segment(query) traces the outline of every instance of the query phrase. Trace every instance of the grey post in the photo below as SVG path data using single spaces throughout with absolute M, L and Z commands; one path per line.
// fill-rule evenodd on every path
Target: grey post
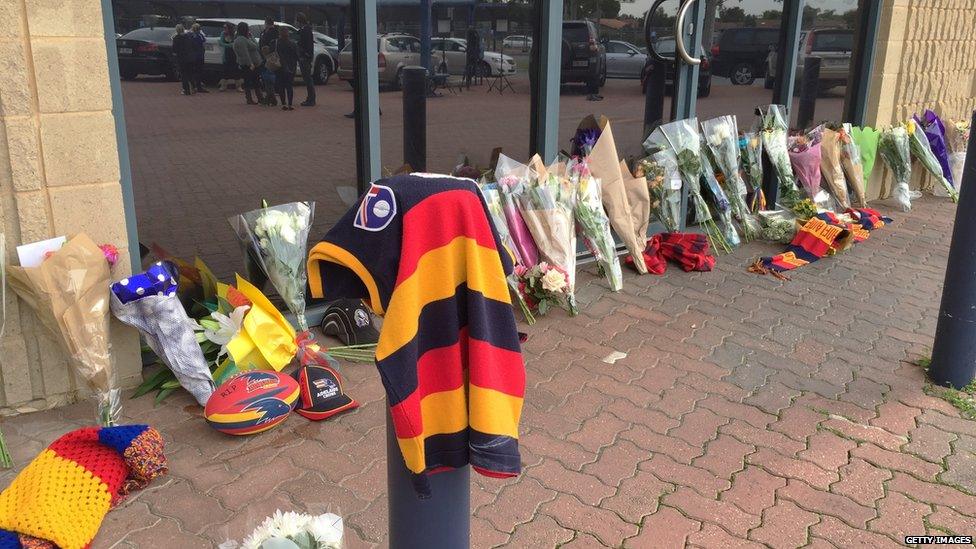
M 402 68 L 403 80 L 403 89 L 402 93 L 403 109 L 403 161 L 415 171 L 426 171 L 427 161 L 427 143 L 426 128 L 427 120 L 426 109 L 427 87 L 427 69 L 419 66 L 410 66 Z
M 819 90 L 819 83 L 822 61 L 821 57 L 809 56 L 805 60 L 803 71 L 803 77 L 797 111 L 797 118 L 796 127 L 800 129 L 804 129 L 809 127 L 814 122 L 817 97 Z
M 972 239 L 976 231 L 976 176 L 976 154 L 968 154 L 964 169 L 946 270 L 942 299 L 937 323 L 931 364 L 929 373 L 934 382 L 959 388 L 966 386 L 976 378 L 976 240 Z M 970 137 L 969 150 L 976 151 L 976 133 Z M 976 112 L 972 120 L 976 124 Z

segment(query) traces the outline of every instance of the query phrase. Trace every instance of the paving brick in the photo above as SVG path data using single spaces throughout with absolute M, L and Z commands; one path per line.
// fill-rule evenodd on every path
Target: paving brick
M 665 435 L 652 431 L 642 425 L 636 425 L 629 430 L 621 433 L 620 438 L 624 440 L 629 440 L 639 447 L 650 452 L 663 454 L 680 463 L 689 464 L 696 457 L 704 454 L 703 448 L 693 446 L 678 438 Z
M 640 407 L 629 401 L 624 399 L 617 399 L 604 409 L 620 419 L 631 424 L 636 424 L 644 426 L 660 434 L 665 434 L 671 429 L 678 426 L 680 422 L 657 409 L 648 407 Z
M 689 413 L 681 418 L 681 424 L 677 427 L 671 430 L 667 435 L 679 438 L 692 445 L 698 447 L 703 447 L 705 442 L 714 438 L 717 428 L 728 423 L 729 419 L 718 415 L 707 409 L 699 408 Z
M 872 444 L 863 443 L 852 451 L 852 455 L 860 458 L 877 466 L 908 473 L 923 479 L 934 479 L 936 475 L 942 471 L 942 467 L 908 454 L 898 453 L 882 449 Z
M 893 433 L 904 436 L 916 427 L 915 419 L 921 412 L 921 410 L 909 407 L 897 402 L 887 402 L 878 407 L 879 416 L 869 422 L 871 425 L 883 428 Z
M 807 449 L 799 453 L 798 457 L 812 462 L 827 470 L 834 470 L 848 463 L 849 459 L 848 453 L 856 447 L 855 443 L 829 432 L 819 432 L 809 437 Z
M 932 512 L 930 506 L 918 503 L 897 492 L 893 492 L 878 502 L 878 518 L 870 522 L 869 526 L 871 530 L 886 534 L 896 539 L 902 538 L 907 535 L 915 535 L 919 532 L 925 531 L 925 525 L 923 519 Z
M 728 434 L 743 442 L 749 443 L 759 448 L 766 448 L 773 449 L 784 455 L 794 455 L 806 448 L 805 443 L 791 439 L 782 434 L 769 430 L 758 429 L 743 422 L 733 421 L 720 428 L 720 432 Z
M 617 487 L 623 479 L 633 476 L 639 463 L 651 458 L 648 452 L 627 441 L 619 441 L 612 446 L 603 449 L 597 461 L 584 465 L 583 472 L 597 477 L 605 484 L 612 487 Z
M 708 523 L 704 523 L 700 531 L 692 533 L 687 539 L 689 547 L 700 547 L 704 549 L 717 547 L 743 549 L 759 549 L 765 546 L 752 541 L 739 538 L 730 534 L 719 526 Z
M 501 532 L 511 534 L 518 525 L 532 520 L 540 506 L 556 497 L 556 492 L 545 487 L 534 479 L 526 479 L 525 481 L 505 487 L 499 494 L 492 505 L 480 509 L 478 515 L 489 522 L 493 528 Z
M 800 547 L 806 545 L 808 537 L 808 528 L 820 520 L 819 516 L 804 510 L 789 501 L 783 501 L 763 511 L 762 524 L 749 533 L 749 538 L 756 541 L 761 542 L 775 549 Z
M 902 547 L 904 546 L 883 535 L 859 529 L 853 528 L 833 517 L 824 517 L 821 522 L 811 527 L 812 535 L 830 541 L 840 547 L 868 547 L 881 549 Z
M 926 518 L 932 528 L 928 529 L 930 534 L 948 533 L 958 535 L 964 535 L 963 532 L 968 532 L 972 531 L 972 525 L 975 517 L 970 516 L 966 516 L 950 508 L 936 505 L 934 507 L 935 511 Z
M 142 500 L 148 503 L 153 513 L 160 517 L 173 519 L 179 523 L 181 531 L 191 534 L 199 534 L 209 525 L 225 521 L 233 513 L 222 507 L 217 499 L 194 491 L 187 482 L 175 482 L 164 490 L 150 492 L 142 495 Z
M 910 442 L 902 448 L 905 451 L 917 455 L 929 461 L 936 462 L 940 462 L 953 451 L 949 443 L 956 439 L 957 435 L 940 430 L 928 424 L 924 424 L 910 431 L 909 436 Z
M 597 459 L 598 452 L 587 450 L 577 443 L 555 437 L 539 429 L 536 429 L 521 435 L 519 440 L 520 448 L 529 449 L 537 455 L 556 460 L 569 469 L 580 471 L 584 465 Z
M 800 406 L 796 406 L 787 409 L 782 412 L 778 421 L 770 425 L 770 429 L 784 434 L 796 440 L 805 442 L 807 438 L 816 433 L 818 424 L 826 419 L 825 415 L 812 409 Z
M 734 504 L 746 512 L 760 517 L 763 510 L 774 504 L 776 490 L 786 485 L 787 480 L 770 474 L 761 468 L 754 466 L 747 466 L 744 470 L 735 475 L 730 489 L 720 494 L 720 499 Z
M 831 491 L 848 497 L 857 503 L 867 507 L 873 507 L 878 499 L 884 496 L 884 482 L 892 477 L 889 470 L 877 467 L 860 459 L 855 458 L 847 465 L 840 468 L 840 480 L 831 486 Z
M 730 485 L 729 481 L 717 477 L 708 470 L 678 463 L 663 454 L 655 454 L 651 459 L 643 462 L 639 466 L 640 470 L 651 473 L 663 482 L 689 487 L 706 496 L 712 498 L 716 497 L 718 493 L 728 489 Z
M 794 479 L 789 479 L 786 486 L 776 491 L 777 497 L 787 499 L 809 511 L 838 518 L 851 525 L 858 528 L 864 528 L 868 521 L 875 517 L 876 513 L 874 509 L 859 504 L 847 497 L 816 489 L 805 483 Z
M 839 476 L 836 472 L 826 470 L 808 461 L 791 458 L 765 448 L 760 448 L 757 452 L 747 457 L 747 462 L 751 464 L 761 466 L 774 475 L 803 481 L 818 488 L 825 490 L 834 482 L 838 480 Z
M 760 524 L 760 517 L 748 514 L 730 503 L 704 497 L 698 493 L 686 487 L 680 486 L 674 492 L 665 495 L 662 502 L 679 510 L 689 517 L 696 520 L 720 525 L 734 535 L 739 536 L 745 536 L 749 530 Z
M 644 516 L 654 513 L 658 510 L 658 502 L 660 497 L 674 490 L 674 485 L 663 482 L 649 472 L 638 470 L 634 476 L 623 480 L 614 495 L 605 499 L 600 503 L 600 507 L 616 511 L 624 520 L 638 525 Z
M 574 494 L 587 504 L 595 505 L 602 499 L 615 493 L 614 488 L 607 486 L 594 476 L 565 469 L 563 466 L 552 460 L 546 460 L 542 464 L 527 470 L 525 474 L 529 477 L 537 479 L 544 486 L 552 490 L 563 493 Z
M 625 541 L 625 547 L 636 549 L 649 549 L 653 548 L 672 549 L 679 549 L 685 547 L 689 536 L 701 528 L 701 523 L 691 519 L 675 509 L 668 507 L 662 507 L 659 511 L 645 518 L 640 527 L 640 531 L 638 535 Z
M 638 525 L 626 523 L 617 515 L 611 511 L 585 504 L 574 497 L 561 493 L 556 499 L 543 505 L 541 512 L 555 519 L 557 523 L 570 530 L 590 533 L 606 545 L 613 546 L 620 546 L 624 540 L 638 534 Z
M 720 417 L 732 418 L 741 420 L 755 427 L 762 429 L 767 428 L 769 424 L 776 420 L 776 416 L 767 413 L 753 406 L 736 402 L 732 402 L 724 398 L 714 396 L 711 396 L 698 402 L 698 406 L 713 411 Z
M 846 418 L 838 416 L 832 416 L 821 424 L 824 429 L 836 432 L 845 437 L 858 441 L 869 442 L 887 450 L 896 451 L 909 441 L 906 437 L 893 434 L 881 428 L 854 422 Z
M 610 414 L 601 414 L 584 422 L 580 430 L 569 435 L 567 439 L 577 443 L 589 451 L 597 451 L 601 448 L 614 443 L 620 433 L 630 428 L 630 424 L 621 420 Z
M 730 436 L 722 435 L 707 444 L 705 455 L 695 459 L 692 464 L 697 467 L 707 469 L 720 478 L 731 479 L 734 473 L 743 469 L 745 456 L 755 451 L 755 447 L 740 442 Z

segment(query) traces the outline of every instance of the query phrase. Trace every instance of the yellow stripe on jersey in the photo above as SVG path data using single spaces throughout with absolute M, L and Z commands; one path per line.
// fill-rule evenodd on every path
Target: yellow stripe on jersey
M 320 242 L 310 250 L 307 262 L 308 280 L 311 296 L 315 298 L 324 298 L 323 292 L 319 261 L 326 261 L 337 264 L 350 269 L 356 274 L 367 288 L 369 295 L 368 305 L 377 315 L 383 315 L 385 311 L 376 283 L 372 275 L 357 257 L 348 251 L 330 242 Z
M 458 432 L 468 428 L 467 398 L 465 386 L 453 390 L 434 393 L 428 395 L 421 400 L 421 416 L 423 423 L 422 433 L 414 437 L 408 438 L 398 438 L 398 442 L 405 459 L 408 469 L 416 473 L 423 472 L 427 467 L 425 457 L 424 443 L 425 439 L 438 434 L 448 434 Z
M 503 271 L 498 268 L 498 250 L 482 247 L 473 239 L 461 236 L 443 246 L 427 252 L 418 261 L 417 268 L 411 276 L 399 284 L 391 300 L 389 309 L 397 311 L 397 318 L 386 318 L 376 352 L 377 361 L 383 360 L 414 339 L 417 333 L 420 312 L 427 304 L 454 296 L 459 285 L 465 281 L 469 290 L 480 292 L 486 298 L 510 304 L 509 289 Z
M 493 435 L 504 435 L 518 440 L 518 428 L 523 398 L 509 395 L 497 390 L 480 387 L 469 383 L 469 402 L 470 426 L 481 433 Z

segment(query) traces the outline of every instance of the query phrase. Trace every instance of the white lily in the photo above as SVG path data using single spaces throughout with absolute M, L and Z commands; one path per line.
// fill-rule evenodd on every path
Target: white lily
M 213 343 L 221 346 L 217 360 L 227 354 L 227 346 L 237 335 L 240 332 L 244 318 L 250 307 L 249 305 L 243 305 L 234 309 L 229 316 L 215 311 L 210 315 L 213 320 L 217 322 L 219 328 L 215 330 L 202 327 L 205 338 Z

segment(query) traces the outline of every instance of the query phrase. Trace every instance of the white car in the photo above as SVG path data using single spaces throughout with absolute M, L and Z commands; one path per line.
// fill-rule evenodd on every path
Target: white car
M 264 21 L 259 19 L 233 19 L 196 19 L 207 39 L 204 66 L 204 72 L 220 73 L 223 60 L 223 52 L 218 40 L 222 34 L 225 23 L 230 23 L 237 27 L 239 23 L 244 22 L 249 26 L 252 37 L 257 41 L 264 29 Z M 330 76 L 336 72 L 336 59 L 329 50 L 329 42 L 321 39 L 323 37 L 331 41 L 335 50 L 335 41 L 326 35 L 312 31 L 314 39 L 313 77 L 316 84 L 326 84 Z M 288 23 L 276 22 L 275 26 L 288 28 L 293 41 L 297 42 L 298 34 L 298 29 Z M 295 78 L 302 77 L 299 72 Z
M 464 74 L 467 61 L 466 55 L 467 43 L 465 39 L 457 38 L 433 37 L 431 41 L 432 64 L 435 70 L 441 67 L 442 63 L 446 64 L 448 74 L 460 75 Z M 497 52 L 485 51 L 482 55 L 482 60 L 476 69 L 480 76 L 489 76 L 501 74 L 508 75 L 515 74 L 517 67 L 515 60 L 510 56 L 501 54 Z
M 502 44 L 504 49 L 518 50 L 523 52 L 527 52 L 532 48 L 533 42 L 532 37 L 521 35 L 510 35 L 503 39 Z

